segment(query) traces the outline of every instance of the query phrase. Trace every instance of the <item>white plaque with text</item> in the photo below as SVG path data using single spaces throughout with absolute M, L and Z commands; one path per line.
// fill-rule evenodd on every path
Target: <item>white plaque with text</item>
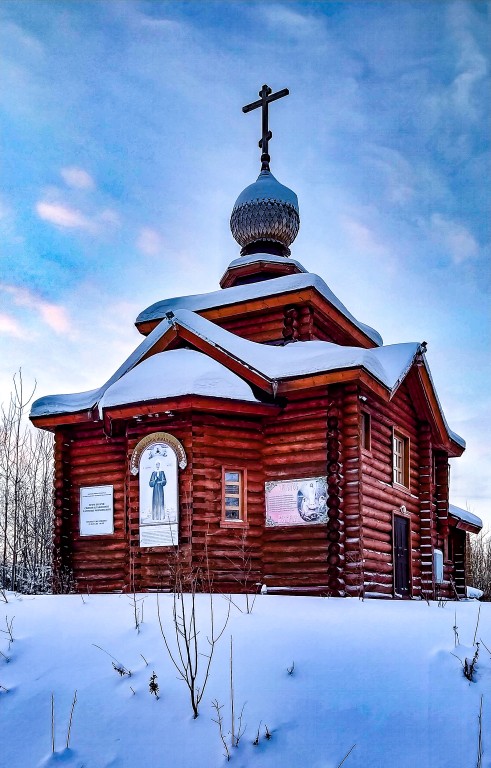
M 104 485 L 102 486 L 81 487 L 80 492 L 80 536 L 105 535 L 114 533 L 113 494 L 113 485 Z

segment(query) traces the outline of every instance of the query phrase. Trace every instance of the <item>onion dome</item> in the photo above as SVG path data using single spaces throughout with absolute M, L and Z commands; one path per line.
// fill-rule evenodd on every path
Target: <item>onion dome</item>
M 230 224 L 233 237 L 242 247 L 241 256 L 257 253 L 268 253 L 288 257 L 290 253 L 289 247 L 298 234 L 300 221 L 297 195 L 289 188 L 279 183 L 269 170 L 262 170 L 256 182 L 245 188 L 236 200 L 231 216 Z

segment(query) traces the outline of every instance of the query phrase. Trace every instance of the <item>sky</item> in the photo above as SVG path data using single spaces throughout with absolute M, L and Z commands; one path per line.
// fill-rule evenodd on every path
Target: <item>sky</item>
M 263 82 L 291 93 L 270 107 L 272 173 L 299 195 L 301 227 L 291 255 L 324 280 L 355 317 L 377 329 L 387 343 L 425 340 L 435 385 L 450 427 L 467 440 L 467 451 L 451 465 L 451 500 L 491 522 L 490 163 L 490 5 L 485 2 L 355 2 L 212 2 L 3 0 L 0 6 L 0 111 L 1 133 L 0 242 L 0 402 L 8 399 L 13 374 L 21 367 L 27 389 L 36 383 L 36 396 L 97 388 L 112 374 L 141 339 L 133 324 L 138 313 L 153 302 L 173 296 L 216 290 L 222 273 L 240 251 L 230 232 L 229 218 L 236 197 L 259 174 L 259 112 L 243 114 L 240 107 L 256 99 Z

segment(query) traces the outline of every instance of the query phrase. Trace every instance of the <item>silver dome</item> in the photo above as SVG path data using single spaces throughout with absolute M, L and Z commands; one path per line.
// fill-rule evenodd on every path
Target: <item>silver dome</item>
M 287 187 L 279 183 L 269 170 L 263 170 L 260 174 L 256 182 L 246 187 L 237 199 L 231 215 L 230 226 L 234 238 L 242 247 L 242 255 L 255 252 L 258 246 L 264 247 L 265 243 L 277 244 L 274 251 L 286 256 L 291 255 L 288 247 L 294 240 L 298 233 L 300 221 L 297 195 Z

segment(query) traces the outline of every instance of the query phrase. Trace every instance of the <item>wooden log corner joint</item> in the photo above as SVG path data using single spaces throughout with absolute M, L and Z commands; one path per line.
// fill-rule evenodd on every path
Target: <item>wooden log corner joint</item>
M 449 429 L 433 384 L 423 342 L 384 345 L 380 333 L 353 317 L 319 275 L 310 272 L 289 254 L 300 223 L 297 195 L 278 181 L 270 171 L 268 105 L 288 93 L 263 86 L 260 101 L 247 106 L 262 109 L 261 169 L 257 180 L 241 192 L 232 211 L 231 230 L 240 247 L 213 293 L 162 300 L 143 310 L 135 321 L 143 340 L 107 383 L 85 394 L 40 397 L 31 408 L 32 423 L 55 433 L 54 521 L 53 535 L 55 582 L 62 585 L 68 574 L 78 590 L 109 591 L 172 589 L 176 561 L 191 573 L 206 562 L 213 588 L 225 592 L 265 590 L 299 594 L 412 598 L 464 595 L 468 537 L 481 529 L 480 519 L 450 504 L 448 460 L 462 455 L 466 443 Z

